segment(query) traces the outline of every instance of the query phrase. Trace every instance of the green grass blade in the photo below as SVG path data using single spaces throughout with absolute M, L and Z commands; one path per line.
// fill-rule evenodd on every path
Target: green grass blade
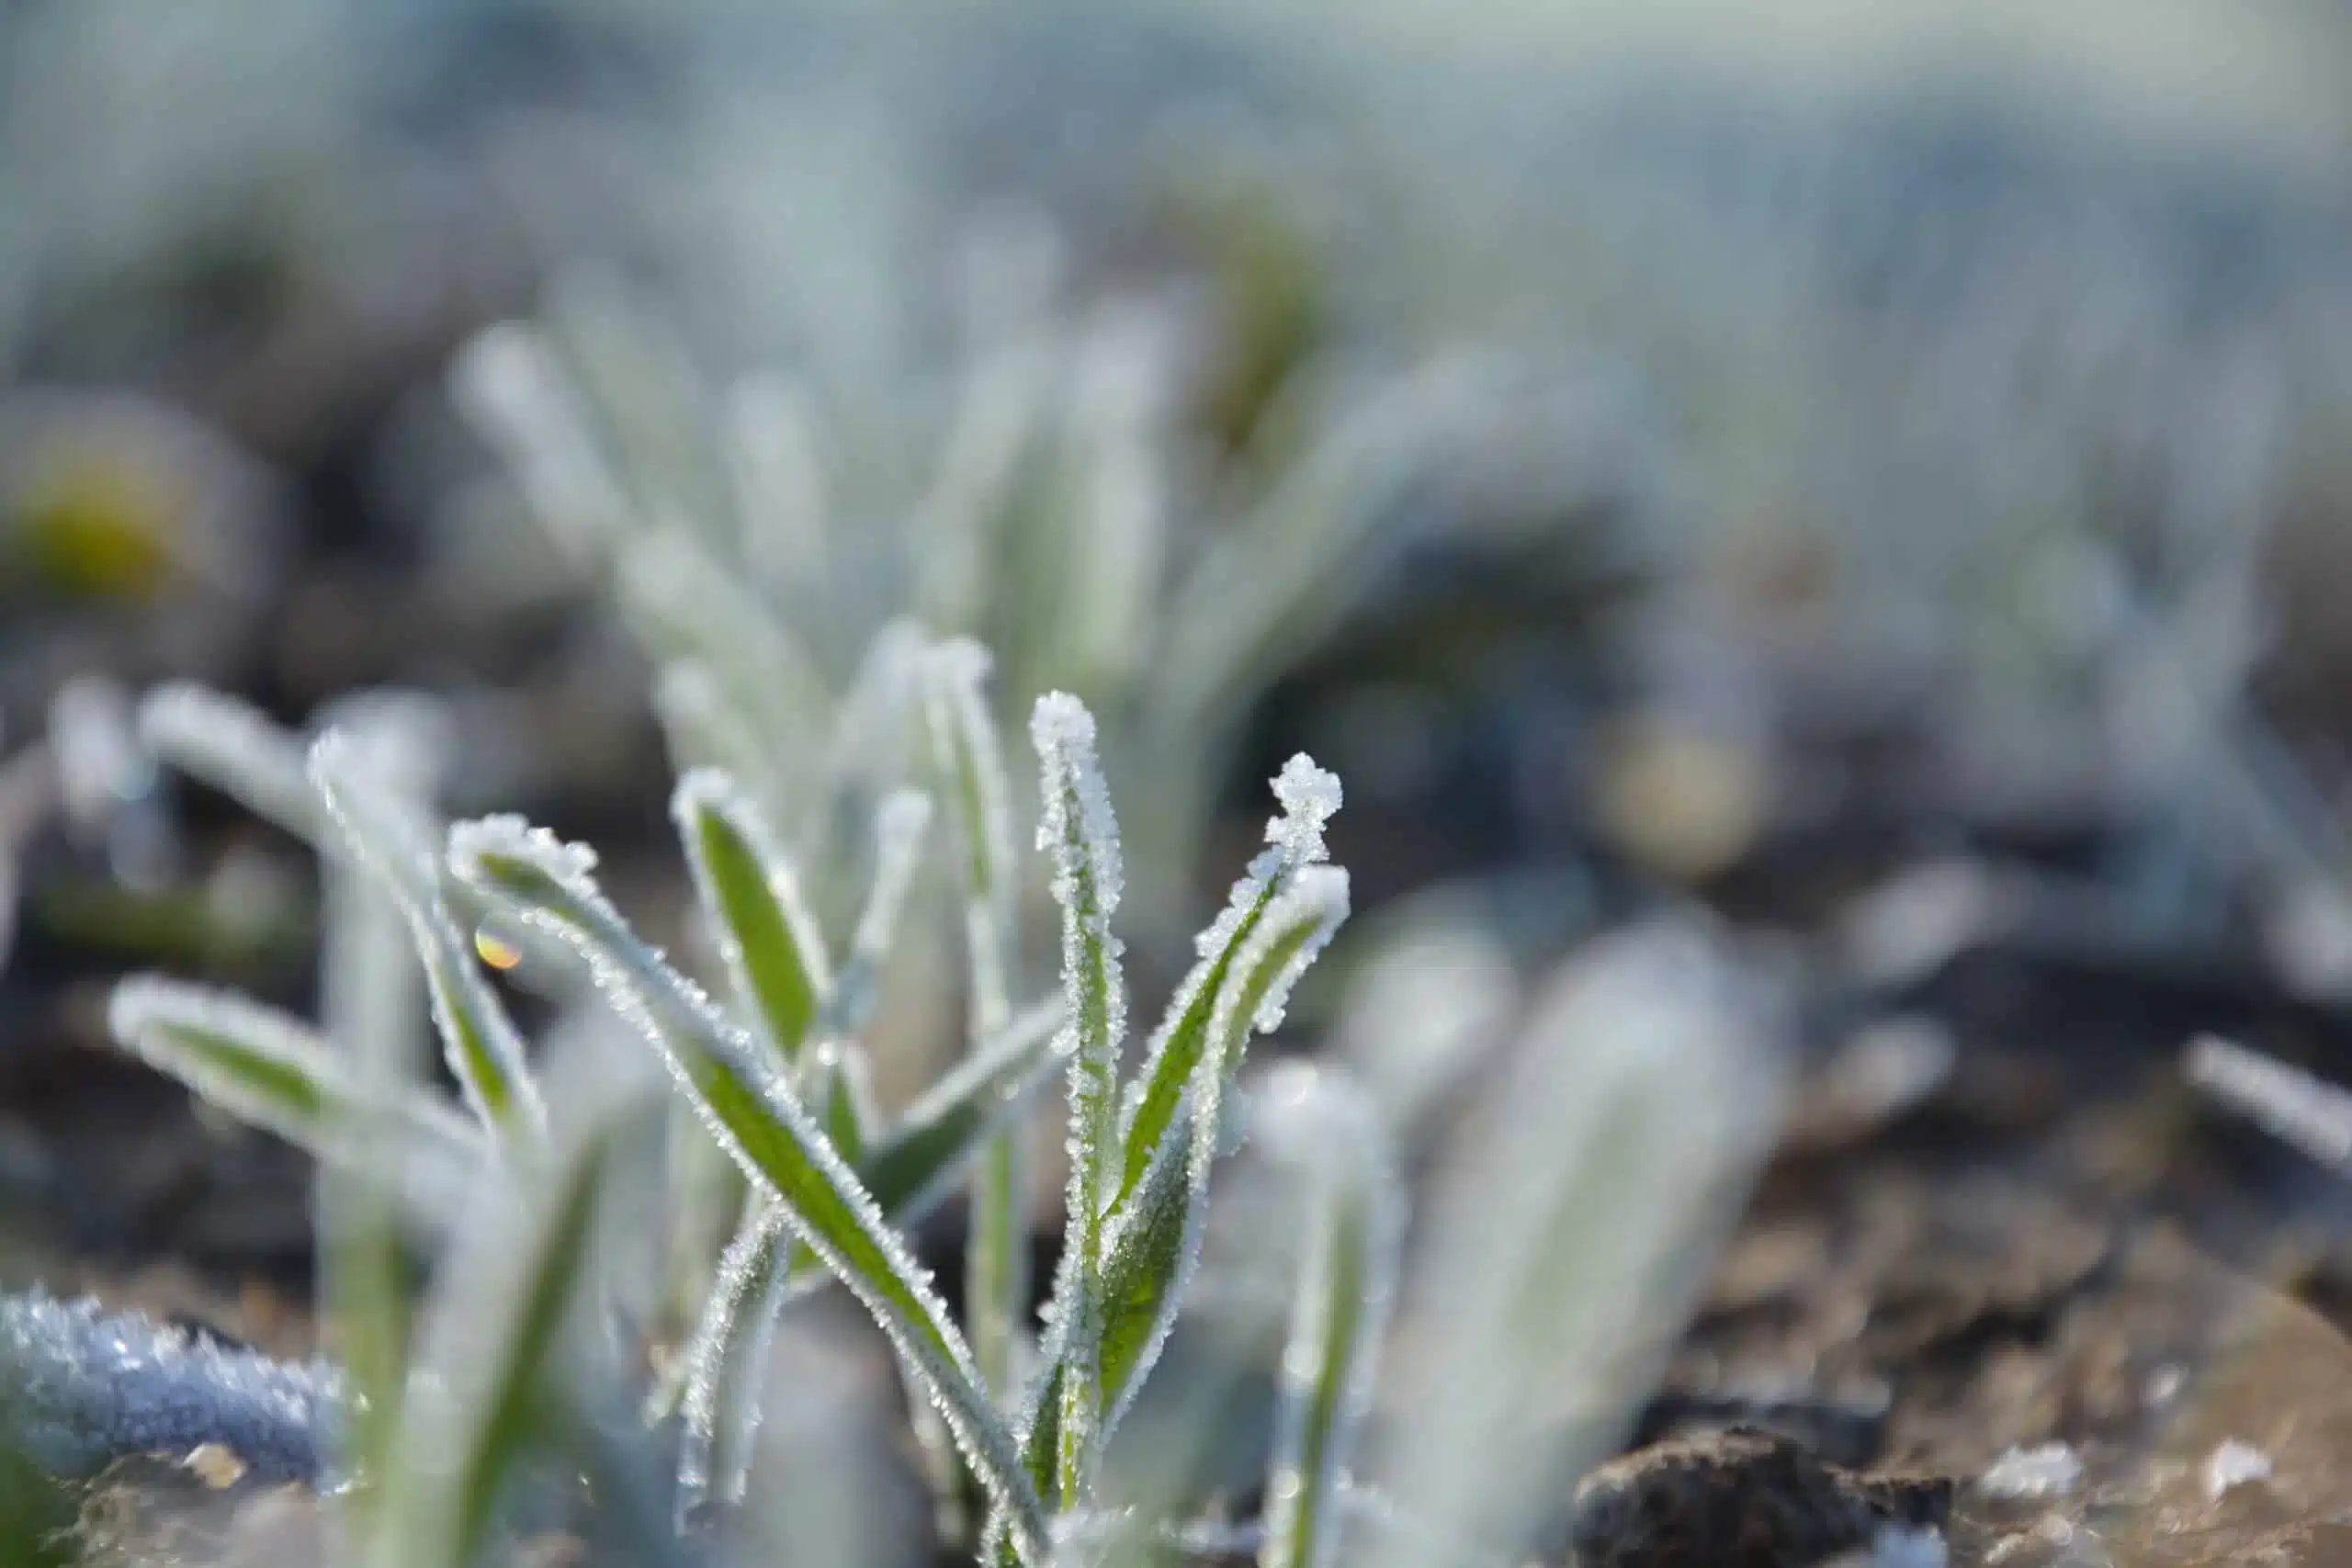
M 530 1445 L 549 1377 L 560 1368 L 588 1298 L 596 1213 L 607 1172 L 640 1119 L 657 1103 L 644 1076 L 606 1074 L 588 1081 L 563 1121 L 564 1134 L 549 1157 L 530 1162 L 522 1192 L 495 1191 L 464 1230 L 428 1305 L 416 1394 L 407 1403 L 369 1560 L 380 1568 L 459 1568 L 477 1560 L 503 1483 Z
M 1207 1040 L 1182 1114 L 1170 1126 L 1131 1201 L 1114 1217 L 1103 1239 L 1104 1274 L 1115 1288 L 1106 1290 L 1103 1382 L 1109 1396 L 1106 1432 L 1125 1415 L 1164 1343 L 1197 1256 L 1211 1170 L 1217 1154 L 1226 1089 L 1238 1072 L 1250 1037 L 1278 1028 L 1290 991 L 1349 913 L 1349 876 L 1338 867 L 1306 866 L 1267 908 L 1256 929 L 1236 954 L 1212 1013 Z
M 1107 1185 L 1114 1158 L 1118 1055 L 1126 1023 L 1120 942 L 1109 927 L 1123 889 L 1117 828 L 1096 758 L 1094 718 L 1076 698 L 1057 692 L 1038 699 L 1030 728 L 1040 762 L 1043 810 L 1037 840 L 1053 863 L 1052 894 L 1061 912 L 1063 988 L 1074 1038 L 1069 1070 L 1069 1176 L 1063 1251 L 1051 1308 L 1060 1338 L 1060 1392 L 1055 1496 L 1064 1509 L 1082 1504 L 1104 1403 L 1099 1353 L 1102 1327 L 1102 1240 Z
M 828 1129 L 837 1151 L 858 1170 L 880 1209 L 901 1229 L 925 1212 L 998 1126 L 1058 1068 L 1059 1002 L 1056 999 L 1030 1010 L 984 1054 L 933 1088 L 869 1151 L 843 1139 L 860 1136 L 871 1119 L 854 1112 L 836 1114 L 842 1101 L 865 1097 L 848 1069 L 833 1078 L 827 1092 Z M 682 1507 L 715 1487 L 722 1496 L 736 1496 L 757 1435 L 757 1412 L 740 1407 L 756 1400 L 756 1390 L 740 1370 L 756 1363 L 785 1296 L 775 1289 L 778 1258 L 786 1258 L 784 1284 L 797 1287 L 823 1273 L 823 1266 L 791 1238 L 775 1210 L 756 1201 L 729 1246 L 685 1357 L 685 1401 L 690 1446 L 681 1471 Z
M 1210 1173 L 1218 1147 L 1224 1092 L 1253 1032 L 1276 1027 L 1289 990 L 1348 914 L 1348 875 L 1337 867 L 1310 866 L 1271 905 L 1236 956 L 1217 1000 L 1193 1087 L 1140 1179 L 1104 1231 L 1101 1273 L 1101 1314 L 1096 1359 L 1105 1393 L 1104 1439 L 1129 1408 L 1162 1347 L 1199 1251 Z M 1021 1434 L 1023 1460 L 1033 1477 L 1055 1475 L 1061 1413 L 1068 1405 L 1062 1324 L 1054 1324 L 1044 1348 L 1046 1371 L 1029 1398 Z
M 1001 739 L 984 699 L 989 656 L 977 642 L 958 638 L 930 649 L 923 671 L 924 705 L 935 766 L 963 847 L 961 862 L 970 989 L 968 1039 L 976 1054 L 1010 1021 L 1010 976 L 1015 962 L 1017 875 Z M 1001 1395 L 1013 1388 L 1020 1353 L 1020 1326 L 1030 1293 L 1026 1162 L 1018 1123 L 989 1144 L 973 1193 L 965 1295 L 977 1359 L 990 1386 Z
M 308 779 L 302 740 L 254 707 L 238 698 L 195 682 L 174 682 L 149 691 L 140 704 L 136 724 L 142 741 L 158 758 L 223 794 L 307 843 L 324 849 L 330 838 L 322 806 Z
M 671 807 L 707 920 L 738 997 L 784 1063 L 796 1062 L 832 982 L 822 939 L 804 903 L 797 876 L 754 807 L 724 773 L 699 768 L 680 780 Z
M 1023 1560 L 1035 1561 L 1046 1540 L 1045 1511 L 1021 1472 L 1013 1444 L 980 1386 L 965 1341 L 870 1196 L 748 1036 L 722 1016 L 698 990 L 635 937 L 594 884 L 592 854 L 509 818 L 459 825 L 452 833 L 451 862 L 460 877 L 527 924 L 572 947 L 589 964 L 606 998 L 659 1049 L 682 1089 L 704 1112 L 712 1134 L 752 1179 L 775 1194 L 791 1228 L 861 1300 L 910 1365 L 918 1369 L 993 1505 L 1008 1513 Z
M 1255 1139 L 1302 1173 L 1307 1187 L 1308 1235 L 1282 1361 L 1281 1397 L 1269 1472 L 1261 1568 L 1330 1568 L 1338 1550 L 1350 1461 L 1366 1410 L 1398 1266 L 1404 1198 L 1385 1128 L 1362 1091 L 1333 1072 L 1290 1063 L 1271 1076 L 1255 1099 Z
M 324 1161 L 376 1170 L 377 1140 L 361 1132 L 371 1127 L 400 1154 L 404 1192 L 436 1224 L 448 1217 L 439 1205 L 454 1199 L 482 1167 L 487 1152 L 478 1133 L 450 1109 L 418 1091 L 402 1094 L 388 1104 L 372 1103 L 355 1083 L 342 1055 L 295 1019 L 239 996 L 160 976 L 137 976 L 117 984 L 109 1008 L 110 1032 L 121 1046 L 235 1117 L 275 1134 Z
M 1329 859 L 1322 832 L 1342 799 L 1340 781 L 1303 753 L 1293 756 L 1272 784 L 1283 813 L 1267 823 L 1269 846 L 1233 886 L 1227 908 L 1198 939 L 1199 958 L 1177 989 L 1163 1021 L 1147 1046 L 1144 1065 L 1130 1086 L 1121 1121 L 1122 1168 L 1116 1201 L 1124 1202 L 1142 1177 L 1171 1122 L 1207 1043 L 1212 1012 L 1235 957 L 1253 937 L 1270 904 L 1290 886 L 1303 868 Z
M 904 1225 L 920 1219 L 974 1156 L 1067 1062 L 1069 1044 L 1062 1002 L 1057 997 L 1023 1011 L 982 1051 L 969 1057 L 920 1097 L 868 1153 L 859 1168 L 871 1192 L 895 1223 Z
M 814 1048 L 809 1066 L 819 1086 L 820 1124 L 840 1156 L 864 1178 L 865 1166 L 877 1119 L 865 1054 L 854 1041 L 824 1041 Z M 891 1204 L 885 1202 L 883 1208 L 895 1223 L 903 1223 Z
M 361 748 L 340 731 L 329 731 L 311 749 L 309 772 L 332 829 L 339 834 L 354 860 L 375 876 L 405 919 L 426 977 L 432 1016 L 449 1069 L 483 1124 L 505 1138 L 539 1142 L 546 1137 L 546 1113 L 529 1068 L 520 1034 L 476 961 L 473 943 L 462 932 L 443 894 L 437 860 L 428 852 L 422 818 L 390 790 L 372 780 Z

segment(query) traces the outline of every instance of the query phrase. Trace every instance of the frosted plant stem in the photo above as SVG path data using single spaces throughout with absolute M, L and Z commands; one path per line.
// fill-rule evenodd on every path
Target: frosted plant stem
M 929 650 L 924 671 L 924 704 L 943 795 L 950 801 L 964 851 L 962 879 L 970 976 L 969 1050 L 977 1055 L 1012 1020 L 1008 981 L 1014 966 L 1016 874 L 1001 739 L 984 701 L 989 656 L 976 642 L 957 638 Z M 967 1314 L 981 1373 L 1000 1399 L 1009 1398 L 1020 1382 L 1020 1324 L 1030 1292 L 1027 1179 L 1022 1125 L 1017 1120 L 984 1149 L 971 1198 L 966 1285 Z
M 1063 1252 L 1053 1298 L 1054 1326 L 1061 1341 L 1060 1404 L 1056 1424 L 1055 1495 L 1063 1510 L 1083 1506 L 1104 1401 L 1101 1360 L 1104 1307 L 1102 1239 L 1106 1181 L 1115 1156 L 1117 1057 L 1126 1021 L 1120 942 L 1109 927 L 1123 888 L 1117 829 L 1096 758 L 1094 718 L 1076 698 L 1057 692 L 1039 699 L 1032 717 L 1032 739 L 1040 760 L 1043 810 L 1036 842 L 1052 858 L 1052 893 L 1062 913 L 1063 983 L 1076 1043 L 1069 1074 L 1069 1174 Z

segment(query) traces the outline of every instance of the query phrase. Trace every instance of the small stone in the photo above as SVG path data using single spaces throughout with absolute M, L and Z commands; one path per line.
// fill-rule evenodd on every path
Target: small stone
M 248 1468 L 243 1461 L 226 1446 L 219 1443 L 206 1443 L 189 1451 L 181 1461 L 182 1467 L 195 1475 L 209 1488 L 215 1491 L 228 1490 L 244 1477 Z
M 1724 1432 L 1657 1443 L 1600 1467 L 1577 1487 L 1570 1534 L 1578 1568 L 1807 1568 L 1840 1552 L 1872 1550 L 1888 1527 L 1939 1528 L 1950 1512 L 1952 1484 L 1941 1479 L 1862 1476 L 1826 1463 L 1798 1442 L 1755 1428 L 1735 1427 Z

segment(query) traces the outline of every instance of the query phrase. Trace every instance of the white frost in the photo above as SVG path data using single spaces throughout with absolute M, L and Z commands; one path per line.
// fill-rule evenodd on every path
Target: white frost
M 2216 1501 L 2237 1486 L 2268 1480 L 2273 1473 L 2273 1464 L 2268 1455 L 2252 1444 L 2233 1437 L 2218 1445 L 2206 1461 L 2203 1472 L 2208 1495 Z
M 2082 1466 L 2079 1457 L 2064 1442 L 2051 1442 L 2029 1449 L 2011 1447 L 1979 1478 L 1979 1488 L 1991 1495 L 2017 1499 L 2064 1495 L 2072 1492 L 2080 1480 Z

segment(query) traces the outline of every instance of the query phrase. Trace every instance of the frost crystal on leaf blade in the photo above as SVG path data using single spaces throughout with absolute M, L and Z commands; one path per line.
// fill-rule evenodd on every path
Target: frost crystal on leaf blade
M 1126 1020 L 1120 942 L 1109 927 L 1122 891 L 1117 829 L 1095 753 L 1095 722 L 1081 702 L 1056 692 L 1037 700 L 1030 730 L 1040 761 L 1043 804 L 1037 843 L 1053 861 L 1052 894 L 1061 912 L 1063 982 L 1075 1043 L 1069 1069 L 1069 1178 L 1064 1249 L 1053 1295 L 1062 1343 L 1056 1483 L 1064 1506 L 1077 1503 L 1094 1453 L 1103 1401 L 1099 1358 L 1102 1327 L 1102 1227 L 1113 1166 L 1119 1050 Z
M 1340 781 L 1302 753 L 1293 756 L 1272 784 L 1283 812 L 1268 822 L 1265 838 L 1272 847 L 1256 857 L 1230 891 L 1227 906 L 1195 941 L 1197 961 L 1178 987 L 1161 1022 L 1147 1044 L 1144 1064 L 1126 1089 L 1120 1123 L 1123 1161 L 1114 1204 L 1126 1201 L 1176 1114 L 1179 1102 L 1209 1037 L 1210 1016 L 1228 970 L 1276 898 L 1289 889 L 1302 872 L 1329 859 L 1322 830 L 1341 802 Z M 1279 1007 L 1272 1015 L 1272 1028 L 1281 1021 Z

